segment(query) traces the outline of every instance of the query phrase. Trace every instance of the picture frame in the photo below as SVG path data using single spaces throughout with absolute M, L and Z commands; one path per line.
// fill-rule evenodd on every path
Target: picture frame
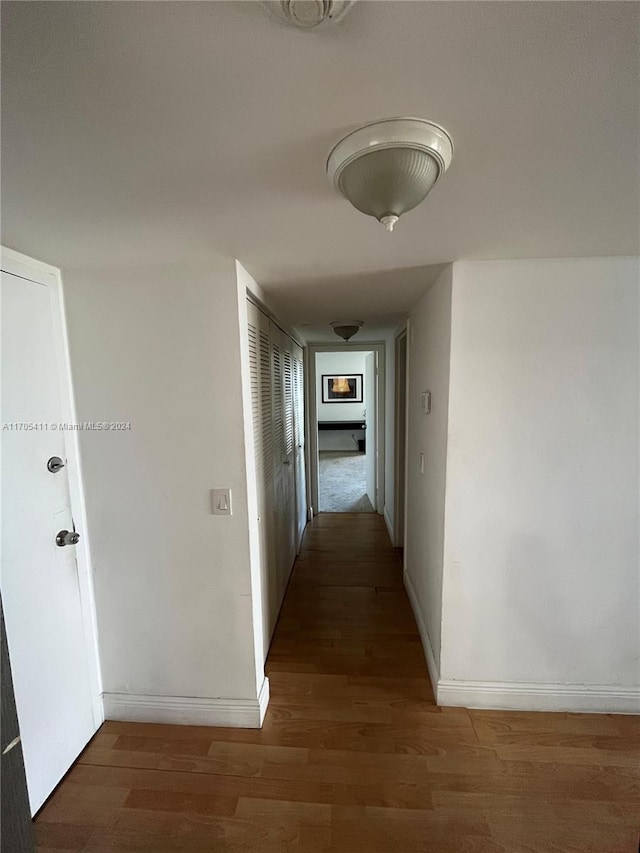
M 322 392 L 322 403 L 363 403 L 363 374 L 354 374 L 332 375 L 323 374 L 321 378 Z

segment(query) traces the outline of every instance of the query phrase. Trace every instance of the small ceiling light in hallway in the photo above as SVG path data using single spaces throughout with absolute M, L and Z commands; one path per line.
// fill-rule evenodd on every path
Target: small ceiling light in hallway
M 347 342 L 355 335 L 364 324 L 363 321 L 351 320 L 346 321 L 335 321 L 330 324 L 336 334 Z
M 453 156 L 453 141 L 445 130 L 432 122 L 415 118 L 396 118 L 383 120 L 363 126 L 344 137 L 330 152 L 327 163 L 327 173 L 335 189 L 346 198 L 360 211 L 376 218 L 391 232 L 402 214 L 413 209 L 424 200 L 431 189 L 448 168 Z

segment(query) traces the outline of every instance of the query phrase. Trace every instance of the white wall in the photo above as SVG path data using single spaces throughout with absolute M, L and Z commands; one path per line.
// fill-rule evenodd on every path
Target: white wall
M 452 267 L 447 267 L 410 311 L 408 337 L 409 384 L 408 388 L 407 499 L 406 503 L 407 533 L 405 544 L 405 582 L 418 621 L 433 680 L 440 661 L 445 489 L 448 420 L 452 274 Z M 432 397 L 430 415 L 422 412 L 422 394 L 430 390 Z M 420 453 L 424 453 L 424 474 L 420 468 Z
M 316 384 L 318 421 L 349 421 L 363 418 L 367 409 L 365 373 L 366 352 L 346 351 L 344 352 L 322 352 L 316 354 Z M 363 374 L 363 403 L 322 403 L 322 374 L 329 375 L 340 375 Z M 319 431 L 318 440 L 319 450 L 357 450 L 357 446 L 352 437 L 353 430 L 348 433 L 344 433 L 340 431 L 324 431 Z M 372 406 L 368 415 L 373 415 L 374 411 Z
M 63 270 L 72 364 L 79 420 L 131 421 L 130 432 L 81 432 L 80 441 L 93 559 L 104 693 L 135 695 L 143 706 L 145 697 L 203 697 L 213 702 L 228 700 L 252 708 L 263 680 L 254 645 L 240 349 L 238 294 L 234 260 L 220 258 L 205 266 L 177 266 L 96 272 Z M 212 516 L 208 490 L 217 487 L 232 487 L 233 516 Z
M 640 605 L 638 535 L 638 388 L 638 262 L 627 258 L 456 263 L 453 274 L 451 361 L 443 621 L 440 699 L 451 702 L 582 709 L 629 710 L 630 701 L 640 710 L 640 693 L 624 693 L 640 684 Z M 425 580 L 429 572 L 428 541 L 421 544 Z M 429 362 L 426 353 L 413 351 L 412 364 Z M 599 689 L 599 700 L 590 703 L 589 689 Z M 587 686 L 568 693 L 563 685 Z M 415 489 L 415 458 L 411 466 Z
M 343 352 L 322 352 L 316 354 L 317 411 L 319 421 L 326 420 L 352 420 L 362 418 L 368 402 L 364 398 L 364 381 L 363 384 L 363 403 L 322 403 L 322 393 L 321 378 L 323 374 L 332 375 L 364 374 L 365 370 L 366 353 L 355 351 L 347 351 Z

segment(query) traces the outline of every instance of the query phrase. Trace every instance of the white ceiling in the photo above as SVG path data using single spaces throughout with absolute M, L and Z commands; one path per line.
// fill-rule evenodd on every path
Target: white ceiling
M 639 83 L 638 60 L 640 4 L 633 2 L 358 2 L 339 28 L 303 33 L 278 24 L 254 2 L 2 2 L 3 243 L 59 266 L 146 264 L 206 256 L 212 249 L 237 257 L 272 296 L 283 315 L 316 338 L 328 321 L 354 315 L 376 331 L 400 318 L 443 262 L 462 259 L 635 254 L 638 250 Z M 356 124 L 391 115 L 416 115 L 443 124 L 455 139 L 454 164 L 421 207 L 403 217 L 392 236 L 333 193 L 323 169 L 331 145 Z

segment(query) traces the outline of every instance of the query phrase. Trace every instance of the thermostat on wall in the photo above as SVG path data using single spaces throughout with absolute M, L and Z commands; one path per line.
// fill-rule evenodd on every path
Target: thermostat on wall
M 422 409 L 423 413 L 428 414 L 431 412 L 431 392 L 426 391 L 421 394 L 422 402 Z

